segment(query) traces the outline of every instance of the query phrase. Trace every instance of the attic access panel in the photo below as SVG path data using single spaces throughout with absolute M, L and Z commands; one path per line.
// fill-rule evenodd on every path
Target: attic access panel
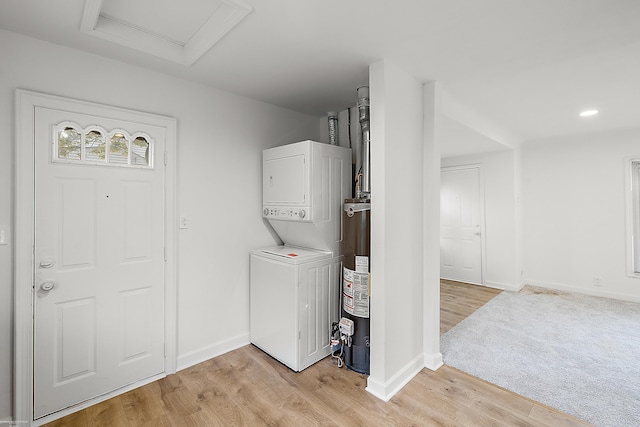
M 254 9 L 240 0 L 182 0 L 178 2 L 167 0 L 138 0 L 134 2 L 127 0 L 86 0 L 80 29 L 86 33 L 131 48 L 185 65 L 190 66 L 228 33 Z

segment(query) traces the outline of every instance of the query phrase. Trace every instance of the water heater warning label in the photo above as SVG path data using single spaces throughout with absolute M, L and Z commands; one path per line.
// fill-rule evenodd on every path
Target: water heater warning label
M 368 256 L 355 256 L 355 262 L 356 272 L 363 273 L 367 273 L 369 270 L 369 260 Z
M 346 312 L 357 317 L 369 318 L 369 295 L 368 272 L 358 272 L 347 268 L 343 268 L 343 307 Z

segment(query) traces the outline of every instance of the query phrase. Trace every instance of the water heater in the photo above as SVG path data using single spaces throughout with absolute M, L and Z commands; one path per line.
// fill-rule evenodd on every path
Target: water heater
M 370 360 L 370 275 L 370 267 L 369 263 L 370 255 L 370 199 L 366 198 L 345 199 L 343 210 L 344 238 L 341 246 L 343 255 L 342 308 L 343 317 L 352 321 L 354 326 L 349 344 L 343 348 L 344 362 L 349 369 L 364 374 L 369 374 Z

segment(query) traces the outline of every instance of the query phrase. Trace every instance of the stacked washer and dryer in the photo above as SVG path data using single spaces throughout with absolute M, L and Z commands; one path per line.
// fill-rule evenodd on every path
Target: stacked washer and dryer
M 341 221 L 343 201 L 351 197 L 352 157 L 350 148 L 310 141 L 296 143 L 263 150 L 263 216 L 271 225 L 285 245 L 254 250 L 250 255 L 250 334 L 252 343 L 293 370 L 300 371 L 332 353 L 329 341 L 332 323 L 340 321 L 340 301 L 342 273 L 342 257 L 340 250 L 343 234 Z

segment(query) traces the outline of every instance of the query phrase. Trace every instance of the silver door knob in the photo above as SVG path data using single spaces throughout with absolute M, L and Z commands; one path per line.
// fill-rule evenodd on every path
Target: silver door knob
M 55 285 L 54 281 L 50 280 L 48 280 L 41 283 L 40 288 L 40 290 L 47 292 L 53 289 Z

